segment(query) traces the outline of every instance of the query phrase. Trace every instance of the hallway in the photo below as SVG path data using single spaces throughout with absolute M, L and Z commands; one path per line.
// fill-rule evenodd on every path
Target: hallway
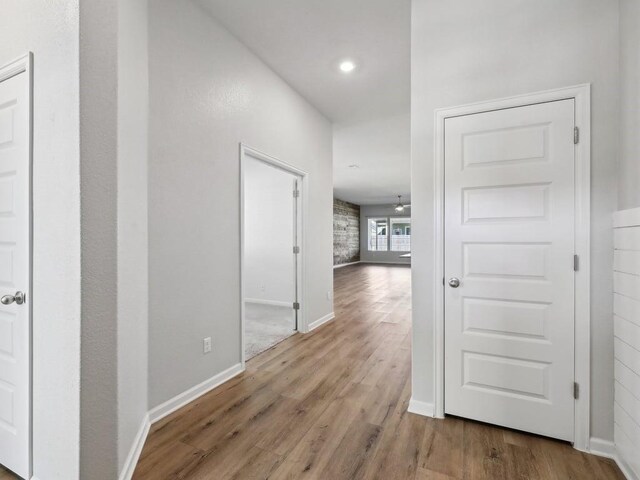
M 411 389 L 410 376 L 411 319 L 410 300 L 410 268 L 400 266 L 356 265 L 335 270 L 335 320 L 308 335 L 295 335 L 248 361 L 247 371 L 153 426 L 134 475 L 134 479 L 293 479 L 306 478 L 329 479 L 524 479 L 617 479 L 623 477 L 611 461 L 582 453 L 564 443 L 454 418 L 439 421 L 407 413 Z

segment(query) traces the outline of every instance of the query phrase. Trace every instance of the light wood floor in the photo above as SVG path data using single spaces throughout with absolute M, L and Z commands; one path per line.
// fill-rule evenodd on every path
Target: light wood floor
M 237 479 L 241 480 L 274 479 L 382 479 L 386 480 L 517 479 L 623 479 L 614 462 L 575 451 L 569 444 L 455 418 L 436 420 L 407 413 L 410 394 L 410 271 L 407 267 L 353 266 L 335 270 L 335 320 L 307 336 L 295 335 L 248 362 L 247 371 L 153 426 L 134 475 L 134 479 Z
M 0 480 L 22 480 L 18 477 L 14 474 L 0 465 Z

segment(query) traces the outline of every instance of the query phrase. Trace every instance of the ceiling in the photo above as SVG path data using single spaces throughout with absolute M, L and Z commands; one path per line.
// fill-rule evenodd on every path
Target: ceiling
M 338 123 L 358 121 L 408 111 L 410 98 L 410 0 L 196 0 L 288 83 L 332 121 Z M 352 59 L 358 67 L 349 74 L 343 74 L 338 67 L 340 61 L 347 58 Z
M 361 205 L 397 203 L 397 194 L 409 201 L 410 185 L 410 26 L 411 0 L 195 0 L 290 85 L 334 123 L 334 196 Z M 357 68 L 347 75 L 339 70 L 339 63 L 346 59 L 354 61 Z M 348 168 L 355 163 L 359 168 Z
M 397 195 L 402 195 L 404 202 L 410 202 L 410 113 L 402 114 L 349 125 L 334 125 L 333 134 L 334 197 L 360 205 L 376 205 L 398 203 Z

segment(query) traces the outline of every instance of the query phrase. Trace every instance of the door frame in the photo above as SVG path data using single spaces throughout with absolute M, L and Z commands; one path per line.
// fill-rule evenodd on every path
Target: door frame
M 574 448 L 585 451 L 589 450 L 590 428 L 590 323 L 590 164 L 590 119 L 591 89 L 590 84 L 574 86 L 435 110 L 434 200 L 434 245 L 435 249 L 433 282 L 434 288 L 434 417 L 444 418 L 444 382 L 445 370 L 444 321 L 445 317 L 444 306 L 444 196 L 445 192 L 444 175 L 444 146 L 445 120 L 449 118 L 569 99 L 575 99 L 575 124 L 579 129 L 580 140 L 575 146 L 575 254 L 579 256 L 579 268 L 575 275 L 574 316 L 575 325 L 574 336 L 574 381 L 579 384 L 579 398 L 575 400 L 574 439 Z
M 297 279 L 295 283 L 297 301 L 300 305 L 297 321 L 299 333 L 305 333 L 309 331 L 307 319 L 307 313 L 305 297 L 306 289 L 306 280 L 305 276 L 306 266 L 306 221 L 308 209 L 308 173 L 298 168 L 240 142 L 239 148 L 240 152 L 240 296 L 241 330 L 240 340 L 241 354 L 241 365 L 244 370 L 246 361 L 245 354 L 245 307 L 244 303 L 245 291 L 245 270 L 244 248 L 245 244 L 244 215 L 245 204 L 244 200 L 245 186 L 245 175 L 247 156 L 296 176 L 298 180 L 298 188 L 299 192 L 297 214 L 297 235 L 299 250 L 296 273 Z
M 28 223 L 28 283 L 26 287 L 26 302 L 29 306 L 28 321 L 28 340 L 29 344 L 28 365 L 29 374 L 28 383 L 28 396 L 29 400 L 28 411 L 28 479 L 33 475 L 33 360 L 34 356 L 33 347 L 33 300 L 34 296 L 33 285 L 33 166 L 33 53 L 29 52 L 5 65 L 0 67 L 0 83 L 20 74 L 26 74 L 27 101 L 28 103 L 27 110 L 29 130 L 28 135 L 28 159 L 27 164 L 28 186 L 28 210 L 29 214 Z

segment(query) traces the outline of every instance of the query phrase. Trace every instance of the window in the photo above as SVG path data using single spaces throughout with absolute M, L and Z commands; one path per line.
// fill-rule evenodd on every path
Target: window
M 391 218 L 391 251 L 406 252 L 410 251 L 410 243 L 411 219 L 407 217 L 399 218 Z
M 411 247 L 410 237 L 411 235 L 411 219 L 408 217 L 383 217 L 379 218 L 368 218 L 368 251 L 375 251 L 409 252 Z
M 387 233 L 388 229 L 388 218 L 370 218 L 368 221 L 368 251 L 388 251 L 388 237 Z

